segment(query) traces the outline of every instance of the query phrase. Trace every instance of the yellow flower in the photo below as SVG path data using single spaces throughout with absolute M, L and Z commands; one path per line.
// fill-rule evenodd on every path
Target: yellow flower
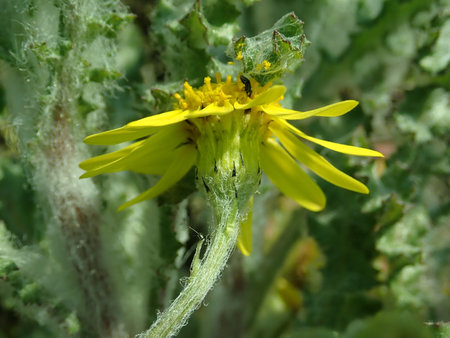
M 263 66 L 265 70 L 267 70 L 271 67 L 271 63 L 269 61 L 265 60 L 262 62 L 262 66 Z
M 359 104 L 351 99 L 309 111 L 301 112 L 283 108 L 279 103 L 286 90 L 284 86 L 267 84 L 263 86 L 242 76 L 235 83 L 229 75 L 224 82 L 217 73 L 215 84 L 209 77 L 205 78 L 203 86 L 195 90 L 186 82 L 184 86 L 184 97 L 176 93 L 178 104 L 175 110 L 137 120 L 120 128 L 85 137 L 84 143 L 100 145 L 110 145 L 140 139 L 136 142 L 120 150 L 92 158 L 81 163 L 80 167 L 86 171 L 81 178 L 126 170 L 142 173 L 163 176 L 155 185 L 135 198 L 120 206 L 121 210 L 141 201 L 154 198 L 175 184 L 195 165 L 198 170 L 198 183 L 208 194 L 218 171 L 224 172 L 218 182 L 240 178 L 225 189 L 224 194 L 236 194 L 247 205 L 257 186 L 255 176 L 259 182 L 261 168 L 279 190 L 302 206 L 312 211 L 318 211 L 324 208 L 326 199 L 321 189 L 304 171 L 297 162 L 301 163 L 322 178 L 337 186 L 361 193 L 369 193 L 365 185 L 337 169 L 324 158 L 304 144 L 303 139 L 335 151 L 351 155 L 383 157 L 380 153 L 372 150 L 326 141 L 309 136 L 291 125 L 287 120 L 300 120 L 315 116 L 330 117 L 343 115 Z M 213 195 L 221 195 L 220 190 Z

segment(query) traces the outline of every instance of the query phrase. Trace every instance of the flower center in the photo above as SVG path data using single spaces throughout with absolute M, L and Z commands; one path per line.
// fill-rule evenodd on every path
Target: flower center
M 184 84 L 184 98 L 178 93 L 174 95 L 178 102 L 179 108 L 193 111 L 201 109 L 211 104 L 215 104 L 218 106 L 223 106 L 226 102 L 233 104 L 236 102 L 243 104 L 247 103 L 251 98 L 267 89 L 271 85 L 270 83 L 262 87 L 253 79 L 248 79 L 241 75 L 234 83 L 231 77 L 232 76 L 228 75 L 225 82 L 222 81 L 219 72 L 216 75 L 216 83 L 212 83 L 210 77 L 205 77 L 204 81 L 204 85 L 196 89 L 194 88 L 186 82 Z
M 255 192 L 259 184 L 261 173 L 259 161 L 259 155 L 261 143 L 266 136 L 268 121 L 264 113 L 257 106 L 250 109 L 235 109 L 227 113 L 192 118 L 187 120 L 187 127 L 198 150 L 197 169 L 197 184 L 213 205 L 219 204 L 226 200 L 233 199 L 239 207 L 245 208 L 250 198 Z M 210 105 L 214 105 L 220 107 L 237 103 L 242 105 L 252 101 L 254 97 L 265 91 L 270 84 L 262 87 L 254 80 L 241 76 L 234 82 L 229 75 L 224 82 L 217 73 L 216 83 L 212 83 L 209 77 L 204 78 L 204 85 L 197 89 L 192 88 L 186 81 L 184 85 L 184 99 L 180 94 L 175 95 L 181 109 L 194 112 Z

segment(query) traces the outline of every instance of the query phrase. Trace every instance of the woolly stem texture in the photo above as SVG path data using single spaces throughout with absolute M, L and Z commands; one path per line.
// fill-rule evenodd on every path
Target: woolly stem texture
M 163 313 L 159 315 L 157 319 L 149 330 L 136 336 L 140 338 L 155 337 L 170 337 L 175 335 L 186 323 L 191 314 L 199 307 L 209 291 L 213 286 L 220 275 L 236 243 L 237 236 L 239 231 L 239 215 L 236 202 L 229 208 L 225 208 L 217 218 L 217 226 L 213 234 L 204 256 L 202 260 L 200 258 L 201 242 L 198 246 L 191 268 L 191 275 L 188 280 L 187 284 L 181 293 Z
M 128 12 L 118 0 L 109 0 L 100 2 L 59 0 L 55 1 L 37 1 L 1 2 L 0 21 L 9 23 L 5 27 L 5 35 L 9 40 L 8 63 L 0 64 L 0 73 L 6 73 L 4 84 L 8 97 L 10 117 L 20 153 L 35 192 L 35 197 L 47 226 L 42 253 L 49 256 L 47 261 L 52 270 L 59 273 L 55 278 L 68 292 L 59 294 L 55 297 L 76 308 L 76 316 L 80 323 L 80 334 L 84 337 L 125 337 L 120 308 L 107 265 L 104 259 L 104 246 L 101 238 L 102 212 L 97 189 L 93 183 L 80 181 L 78 163 L 88 156 L 87 151 L 80 143 L 81 135 L 87 132 L 80 127 L 85 124 L 80 103 L 87 87 L 96 98 L 90 104 L 100 111 L 104 106 L 102 95 L 105 87 L 112 87 L 112 76 L 94 77 L 95 73 L 108 74 L 108 70 L 115 69 L 116 42 L 114 37 Z M 113 20 L 118 24 L 106 32 L 94 27 L 104 27 L 105 20 Z M 52 293 L 59 289 L 43 281 L 42 285 Z M 54 314 L 57 319 L 60 311 L 55 308 Z M 46 279 L 43 272 L 38 281 Z

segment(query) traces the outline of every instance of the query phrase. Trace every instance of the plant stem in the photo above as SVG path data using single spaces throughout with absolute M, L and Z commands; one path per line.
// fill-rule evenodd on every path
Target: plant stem
M 217 218 L 217 227 L 213 233 L 205 254 L 203 259 L 199 259 L 201 244 L 198 247 L 191 268 L 191 275 L 185 287 L 178 297 L 173 301 L 169 308 L 160 315 L 149 330 L 137 336 L 138 338 L 151 337 L 170 337 L 176 334 L 181 327 L 185 325 L 192 312 L 196 310 L 212 287 L 222 271 L 235 245 L 237 236 L 239 231 L 239 215 L 236 203 L 233 203 L 233 205 L 222 212 Z

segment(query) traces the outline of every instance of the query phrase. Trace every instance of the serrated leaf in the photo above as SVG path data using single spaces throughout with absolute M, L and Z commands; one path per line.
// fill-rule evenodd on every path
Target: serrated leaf
M 122 75 L 122 74 L 116 71 L 102 68 L 94 68 L 90 70 L 90 72 L 89 77 L 91 81 L 99 83 L 101 83 L 106 80 L 114 80 L 119 79 Z
M 420 65 L 426 70 L 433 74 L 445 69 L 450 61 L 450 53 L 448 52 L 448 48 L 450 41 L 450 18 L 445 23 L 441 29 L 439 33 L 439 37 L 436 42 L 434 46 L 431 54 L 425 57 L 420 61 Z
M 244 73 L 263 84 L 278 78 L 286 71 L 294 71 L 304 58 L 304 52 L 309 43 L 303 31 L 303 23 L 293 12 L 286 15 L 276 22 L 272 28 L 250 38 L 244 36 L 234 41 L 228 51 L 229 56 L 242 63 Z
M 376 246 L 379 251 L 389 256 L 402 255 L 412 255 L 420 253 L 422 249 L 423 236 L 430 230 L 430 223 L 427 211 L 422 207 L 416 207 L 409 210 L 402 219 L 393 225 L 377 242 Z
M 228 0 L 206 0 L 202 1 L 202 8 L 203 6 L 205 16 L 210 24 L 217 26 L 227 25 L 227 23 L 231 23 L 238 26 L 235 20 L 239 17 L 240 12 L 232 1 Z
M 208 29 L 206 20 L 201 12 L 201 7 L 199 1 L 188 3 L 174 3 L 171 1 L 161 1 L 152 14 L 152 30 L 153 38 L 159 47 L 158 52 L 160 55 L 159 59 L 155 61 L 159 72 L 163 73 L 166 80 L 178 81 L 188 79 L 191 81 L 202 78 L 207 75 L 207 68 L 211 61 L 211 58 L 206 49 L 209 46 L 207 33 Z
M 405 204 L 400 201 L 396 195 L 391 195 L 388 201 L 385 202 L 385 206 L 383 214 L 380 217 L 376 226 L 377 231 L 383 227 L 388 226 L 398 221 L 402 218 L 404 214 Z
M 200 2 L 196 1 L 194 5 L 190 11 L 180 20 L 180 29 L 178 32 L 178 36 L 182 41 L 186 40 L 188 46 L 192 48 L 199 49 L 204 49 L 208 47 L 207 32 L 208 28 L 207 27 L 202 13 L 201 12 Z

